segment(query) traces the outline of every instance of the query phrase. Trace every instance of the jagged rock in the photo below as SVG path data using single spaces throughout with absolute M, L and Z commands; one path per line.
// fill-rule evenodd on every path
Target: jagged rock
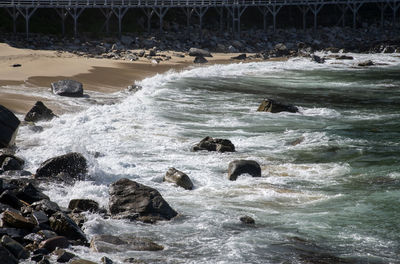
M 61 210 L 57 204 L 57 203 L 51 201 L 47 199 L 44 199 L 37 202 L 35 202 L 30 206 L 33 208 L 37 211 L 44 211 L 47 215 L 51 215 L 57 212 L 61 211 Z
M 244 60 L 248 57 L 247 56 L 244 52 L 243 54 L 241 54 L 237 56 L 231 57 L 231 59 L 240 60 Z
M 288 112 L 295 113 L 299 112 L 298 108 L 296 106 L 283 104 L 274 100 L 270 99 L 264 99 L 257 110 L 258 111 L 275 113 L 284 112 Z
M 19 243 L 13 239 L 6 235 L 4 235 L 1 239 L 1 243 L 7 250 L 13 254 L 15 258 L 20 259 L 27 259 L 29 256 L 29 252 Z
M 314 54 L 312 55 L 311 56 L 311 60 L 317 63 L 323 64 L 324 62 L 325 64 L 325 59 L 320 57 L 321 56 L 318 56 Z
M 1 227 L 0 230 L 0 237 L 4 235 L 7 235 L 12 238 L 19 241 L 23 239 L 28 233 L 28 231 L 24 230 L 24 229 L 8 227 Z
M 35 223 L 25 218 L 25 217 L 18 213 L 10 211 L 5 211 L 4 213 L 3 211 L 2 218 L 3 224 L 4 224 L 9 227 L 20 228 L 30 230 L 34 228 L 35 227 Z
M 61 212 L 55 212 L 49 219 L 50 225 L 53 230 L 58 234 L 66 237 L 69 239 L 75 240 L 79 240 L 83 242 L 87 242 L 86 237 L 84 233 L 83 232 L 73 220 L 67 215 Z
M 201 64 L 206 63 L 209 61 L 202 56 L 196 56 L 193 62 L 196 63 Z
M 179 186 L 187 190 L 192 190 L 193 188 L 193 184 L 188 175 L 174 168 L 169 168 L 164 177 L 163 180 L 169 182 L 174 183 Z
M 359 61 L 358 66 L 363 67 L 372 66 L 374 65 L 373 61 L 369 60 L 361 62 L 360 63 Z
M 88 199 L 74 199 L 70 201 L 69 204 L 68 208 L 71 210 L 78 209 L 76 210 L 83 211 L 87 211 L 94 212 L 98 211 L 99 207 L 98 203 L 95 201 Z
M 211 53 L 208 51 L 203 49 L 195 48 L 190 48 L 189 51 L 189 56 L 193 56 L 195 57 L 199 56 L 204 57 L 212 57 Z
M 16 136 L 20 122 L 18 118 L 8 109 L 0 104 L 0 148 L 5 148 L 14 144 Z
M 65 263 L 69 261 L 76 256 L 74 254 L 63 249 L 56 249 L 56 250 L 52 252 L 57 256 L 57 262 L 60 263 Z
M 240 221 L 243 223 L 248 224 L 255 224 L 255 220 L 251 217 L 246 215 L 247 216 L 244 216 L 240 217 Z
M 92 238 L 90 245 L 91 249 L 96 252 L 110 253 L 115 252 L 124 252 L 132 250 L 133 251 L 156 251 L 163 250 L 163 246 L 157 244 L 150 240 L 151 239 L 137 237 L 130 235 L 123 235 L 118 237 L 110 235 L 97 235 Z
M 35 186 L 30 183 L 26 183 L 25 185 L 20 188 L 16 194 L 17 197 L 22 200 L 29 203 L 30 204 L 37 202 L 44 199 L 49 199 L 49 197 L 38 190 Z
M 209 151 L 226 152 L 235 152 L 235 147 L 230 140 L 226 139 L 220 139 L 214 138 L 207 136 L 198 143 L 191 148 L 192 151 L 196 151 L 205 150 Z
M 18 210 L 24 205 L 22 201 L 20 201 L 12 191 L 8 190 L 5 190 L 0 196 L 0 203 L 2 203 L 10 206 Z
M 113 261 L 105 256 L 104 255 L 101 259 L 101 263 L 104 264 L 113 264 Z
M 110 195 L 109 204 L 111 215 L 118 218 L 124 218 L 141 220 L 142 217 L 149 218 L 155 220 L 169 220 L 176 216 L 177 212 L 171 208 L 167 202 L 163 199 L 161 195 L 157 190 L 130 180 L 125 178 L 123 178 L 112 184 L 111 185 L 109 191 Z
M 32 122 L 36 122 L 42 120 L 49 120 L 57 116 L 52 112 L 52 111 L 43 104 L 43 102 L 39 101 L 37 101 L 30 111 L 27 113 L 24 119 L 25 121 Z
M 36 178 L 44 178 L 55 177 L 61 173 L 66 173 L 75 179 L 79 180 L 87 171 L 87 162 L 85 158 L 82 154 L 74 152 L 63 155 L 55 157 L 47 160 L 40 165 L 36 172 Z
M 251 160 L 235 160 L 231 162 L 230 161 L 228 168 L 228 179 L 232 181 L 235 181 L 239 175 L 244 174 L 249 174 L 254 177 L 261 177 L 261 168 L 259 164 L 255 161 Z
M 48 225 L 49 223 L 49 219 L 45 212 L 43 211 L 36 211 L 32 212 L 32 218 L 38 226 L 43 227 Z
M 76 97 L 82 97 L 83 95 L 83 87 L 82 83 L 79 82 L 74 80 L 60 80 L 57 82 L 51 83 L 52 92 L 57 95 L 63 96 Z
M 39 248 L 44 248 L 50 252 L 54 251 L 57 248 L 68 248 L 70 244 L 68 240 L 65 236 L 56 236 L 51 238 L 50 238 L 41 242 L 39 246 Z
M 17 264 L 19 263 L 17 259 L 13 256 L 13 254 L 8 251 L 5 247 L 0 245 L 0 259 L 2 264 Z
M 5 158 L 3 154 L 1 158 L 0 156 L 0 161 L 3 157 L 4 159 L 1 164 L 1 168 L 3 171 L 16 170 L 22 170 L 24 163 L 25 162 L 21 159 L 14 156 L 6 156 Z

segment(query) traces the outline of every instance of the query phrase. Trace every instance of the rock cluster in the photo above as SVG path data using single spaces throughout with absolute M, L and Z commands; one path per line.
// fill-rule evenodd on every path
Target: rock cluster
M 226 152 L 235 152 L 235 147 L 230 140 L 226 139 L 222 139 L 214 138 L 207 136 L 198 143 L 193 146 L 192 146 L 191 150 L 194 151 L 198 151 L 205 150 L 209 151 Z

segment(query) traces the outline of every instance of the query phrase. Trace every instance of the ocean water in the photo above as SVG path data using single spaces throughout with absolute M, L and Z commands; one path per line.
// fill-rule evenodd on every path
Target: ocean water
M 62 98 L 61 103 L 78 108 L 78 112 L 63 115 L 49 122 L 37 123 L 45 128 L 42 133 L 33 133 L 26 127 L 22 127 L 18 137 L 18 154 L 27 161 L 27 169 L 33 171 L 46 159 L 72 151 L 82 152 L 89 161 L 90 179 L 71 186 L 56 184 L 45 186 L 45 193 L 65 208 L 72 198 L 91 198 L 104 207 L 108 207 L 108 185 L 124 177 L 155 188 L 180 215 L 171 221 L 159 222 L 155 225 L 104 218 L 96 214 L 88 214 L 83 229 L 89 238 L 96 234 L 132 234 L 149 238 L 165 247 L 164 251 L 152 252 L 94 253 L 83 247 L 73 247 L 74 252 L 83 258 L 97 262 L 105 255 L 120 264 L 129 257 L 149 263 L 400 263 L 400 61 L 400 57 L 392 54 L 362 55 L 352 54 L 356 60 L 350 61 L 329 60 L 326 64 L 317 64 L 304 58 L 295 58 L 285 62 L 264 62 L 194 67 L 181 72 L 169 72 L 137 82 L 144 88 L 133 95 L 123 92 L 108 95 L 88 94 L 94 99 L 108 103 L 94 104 L 86 99 Z M 253 159 L 262 165 L 262 177 L 257 179 L 244 174 L 233 182 L 227 179 L 228 162 L 237 159 Z M 190 147 L 206 136 L 229 139 L 236 145 L 237 153 L 190 152 Z M 255 111 L 263 98 L 271 98 L 298 106 L 301 113 L 264 113 Z M 161 181 L 169 167 L 174 167 L 188 174 L 194 183 L 194 190 L 188 191 Z M 355 67 L 356 63 L 370 58 L 379 65 L 367 68 Z M 248 215 L 256 220 L 255 226 L 246 226 L 239 221 L 239 216 Z M 95 159 L 95 152 L 102 154 Z

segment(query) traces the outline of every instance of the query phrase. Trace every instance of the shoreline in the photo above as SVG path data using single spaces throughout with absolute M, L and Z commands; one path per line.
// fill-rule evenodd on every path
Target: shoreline
M 107 94 L 122 91 L 137 81 L 172 70 L 179 71 L 191 66 L 196 66 L 193 62 L 194 57 L 182 54 L 178 57 L 175 52 L 168 51 L 159 53 L 163 56 L 170 56 L 171 59 L 157 63 L 148 59 L 142 58 L 136 61 L 128 61 L 103 58 L 88 58 L 67 52 L 63 52 L 44 50 L 38 50 L 14 48 L 4 43 L 0 43 L 0 103 L 12 111 L 18 114 L 26 114 L 35 103 L 36 101 L 40 100 L 52 107 L 55 113 L 68 112 L 68 109 L 59 109 L 56 101 L 40 95 L 40 91 L 45 91 L 50 89 L 50 84 L 59 80 L 66 79 L 73 79 L 82 83 L 85 90 Z M 206 59 L 209 61 L 207 65 L 232 63 L 231 57 L 238 55 L 233 53 L 213 53 L 213 57 Z M 34 89 L 39 90 L 37 96 L 33 95 L 29 95 Z M 18 67 L 13 67 L 14 63 L 22 65 Z M 17 89 L 12 89 L 19 86 L 24 86 Z

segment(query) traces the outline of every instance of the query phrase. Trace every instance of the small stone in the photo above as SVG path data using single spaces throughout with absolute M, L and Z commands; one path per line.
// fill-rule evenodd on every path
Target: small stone
M 266 112 L 276 113 L 283 112 L 288 112 L 295 113 L 299 112 L 298 108 L 295 106 L 287 104 L 284 104 L 271 99 L 264 99 L 261 103 L 257 110 L 257 111 Z
M 105 256 L 104 255 L 101 259 L 101 263 L 104 264 L 113 264 L 113 261 L 107 257 Z
M 207 136 L 198 143 L 196 145 L 192 146 L 191 151 L 200 151 L 202 150 L 222 152 L 235 152 L 235 147 L 230 140 L 226 139 L 222 139 L 214 138 Z
M 247 216 L 244 216 L 240 217 L 240 221 L 245 224 L 249 224 L 251 225 L 255 224 L 255 220 L 251 217 L 246 215 Z
M 363 67 L 372 66 L 374 65 L 373 61 L 369 60 L 361 62 L 360 63 L 359 61 L 358 66 Z
M 173 183 L 187 190 L 192 190 L 193 188 L 193 184 L 188 175 L 174 168 L 169 168 L 164 177 L 163 180 L 169 182 Z
M 203 64 L 203 63 L 207 63 L 209 61 L 202 56 L 196 56 L 194 60 L 194 63 Z
M 232 181 L 235 181 L 239 175 L 244 174 L 249 174 L 253 177 L 261 177 L 261 168 L 259 164 L 256 161 L 252 160 L 236 160 L 231 162 L 230 161 L 228 168 L 228 179 Z
M 247 57 L 245 53 L 239 55 L 238 56 L 232 57 L 231 58 L 231 59 L 238 60 L 245 60 Z

